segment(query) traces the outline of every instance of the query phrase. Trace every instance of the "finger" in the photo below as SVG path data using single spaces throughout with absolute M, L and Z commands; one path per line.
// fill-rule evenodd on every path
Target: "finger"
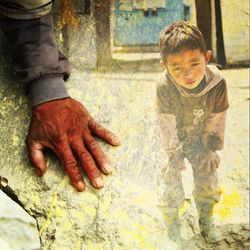
M 77 163 L 69 146 L 68 142 L 65 140 L 62 142 L 61 142 L 54 147 L 54 150 L 62 162 L 63 166 L 64 166 L 67 173 L 71 181 L 71 183 L 76 189 L 76 190 L 80 192 L 84 190 L 86 185 L 85 184 L 83 178 L 79 169 L 77 165 Z
M 218 155 L 216 154 L 215 158 L 216 164 L 216 168 L 218 168 L 220 164 L 220 159 Z
M 110 131 L 106 129 L 101 125 L 99 124 L 92 118 L 89 122 L 89 126 L 90 130 L 110 144 L 114 146 L 118 146 L 121 145 L 121 142 L 119 138 L 114 134 Z
M 33 165 L 35 167 L 35 171 L 38 176 L 40 177 L 44 175 L 46 171 L 46 164 L 43 153 L 44 145 L 38 142 L 32 141 L 26 141 L 26 143 L 28 151 L 29 160 L 32 166 Z
M 201 169 L 205 176 L 206 175 L 209 173 L 210 169 L 210 163 L 205 163 L 207 162 L 203 163 L 201 166 Z
M 218 163 L 215 159 L 213 162 L 213 166 L 212 171 L 215 172 L 218 167 Z
M 110 174 L 112 171 L 113 170 L 109 160 L 107 156 L 106 156 L 97 142 L 91 135 L 91 134 L 86 132 L 83 136 L 83 140 L 85 145 L 91 153 L 92 156 L 94 157 L 95 161 L 105 174 Z
M 215 168 L 215 164 L 213 160 L 210 161 L 209 170 L 211 170 L 207 173 L 213 173 Z
M 101 188 L 104 186 L 104 182 L 102 176 L 95 163 L 91 155 L 90 154 L 83 145 L 82 140 L 79 139 L 71 143 L 72 150 L 75 152 L 78 157 L 80 162 L 86 173 L 92 185 L 96 188 Z

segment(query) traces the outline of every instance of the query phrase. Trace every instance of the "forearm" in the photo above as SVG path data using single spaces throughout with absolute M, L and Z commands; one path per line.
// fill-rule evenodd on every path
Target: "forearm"
M 225 123 L 226 119 L 226 111 L 225 111 L 217 113 L 213 113 L 209 116 L 203 132 L 202 141 L 203 145 L 207 148 L 213 151 L 222 150 L 224 146 Z
M 182 145 L 178 138 L 177 129 L 176 119 L 175 115 L 166 113 L 158 113 L 158 121 L 161 132 L 160 136 L 163 148 L 168 157 L 168 164 L 164 167 L 168 167 L 168 174 L 172 175 L 173 174 L 172 170 L 177 171 L 179 171 L 185 169 L 185 165 L 183 161 L 184 157 L 183 153 L 182 152 Z
M 174 150 L 180 146 L 180 144 L 177 132 L 177 128 L 176 117 L 174 114 L 174 112 L 168 93 L 162 84 L 158 84 L 157 87 L 156 103 L 158 122 L 161 132 L 161 138 L 163 146 L 166 152 L 170 152 Z
M 176 119 L 174 115 L 173 114 L 163 113 L 158 113 L 158 123 L 161 131 L 161 135 L 162 143 L 166 152 L 170 152 L 173 150 L 174 150 L 180 146 L 179 137 L 178 139 L 176 124 Z
M 15 70 L 19 73 L 24 84 L 26 84 L 31 98 L 31 105 L 35 106 L 41 103 L 56 99 L 64 98 L 69 96 L 64 82 L 69 76 L 69 64 L 67 58 L 65 57 L 58 51 L 54 37 L 52 18 L 50 14 L 38 18 L 26 20 L 19 20 L 6 17 L 0 15 L 0 22 L 1 28 L 9 40 L 12 56 L 12 60 Z

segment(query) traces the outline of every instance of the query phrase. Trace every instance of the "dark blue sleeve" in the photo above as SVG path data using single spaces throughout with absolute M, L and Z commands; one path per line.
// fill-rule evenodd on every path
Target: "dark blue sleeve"
M 68 60 L 57 48 L 54 36 L 52 17 L 50 13 L 46 15 L 35 19 L 20 20 L 7 17 L 0 15 L 0 26 L 5 35 L 6 35 L 11 47 L 12 61 L 15 69 L 19 74 L 24 84 L 26 84 L 31 98 L 31 105 L 34 106 L 47 101 L 69 97 L 69 95 L 65 86 L 65 81 L 69 76 L 70 73 Z

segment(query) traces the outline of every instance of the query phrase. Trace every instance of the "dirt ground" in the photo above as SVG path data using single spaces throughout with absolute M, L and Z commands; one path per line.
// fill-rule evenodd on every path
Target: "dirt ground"
M 182 230 L 183 242 L 181 249 L 216 249 L 220 250 L 225 249 L 233 249 L 237 250 L 250 249 L 249 228 L 249 184 L 248 180 L 249 176 L 249 70 L 245 68 L 241 69 L 230 69 L 222 71 L 227 80 L 230 105 L 228 112 L 225 140 L 225 147 L 223 151 L 219 152 L 221 158 L 220 175 L 220 183 L 222 190 L 222 197 L 220 202 L 215 209 L 215 220 L 223 235 L 223 239 L 219 244 L 213 245 L 207 245 L 199 233 L 197 215 L 192 196 L 192 173 L 189 167 L 183 173 L 183 179 L 187 201 L 180 213 Z M 17 218 L 15 213 L 7 214 L 6 206 L 11 206 L 9 199 L 1 199 L 0 206 L 0 218 L 1 228 L 0 233 L 4 235 L 4 223 L 8 224 L 8 222 Z M 144 77 L 148 74 L 150 81 L 154 81 L 161 73 L 153 73 L 145 72 Z M 24 220 L 22 224 L 27 224 L 27 230 L 31 232 L 36 231 L 34 225 L 30 226 L 32 222 Z M 132 77 L 140 78 L 141 73 L 137 73 L 130 69 L 121 74 L 131 74 Z M 21 245 L 19 248 L 14 249 L 23 249 Z M 150 65 L 147 66 L 150 71 Z

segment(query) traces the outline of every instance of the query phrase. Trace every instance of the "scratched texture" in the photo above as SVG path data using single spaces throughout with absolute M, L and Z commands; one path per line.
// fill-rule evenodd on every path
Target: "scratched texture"
M 96 191 L 88 185 L 87 190 L 79 195 L 69 184 L 69 180 L 56 158 L 51 155 L 47 156 L 48 168 L 46 175 L 42 178 L 36 177 L 33 170 L 27 162 L 24 141 L 30 114 L 27 102 L 19 85 L 10 75 L 8 66 L 1 68 L 0 92 L 1 98 L 0 108 L 1 120 L 0 132 L 1 140 L 0 176 L 8 181 L 7 186 L 18 198 L 21 204 L 29 214 L 35 218 L 38 224 L 38 231 L 41 242 L 41 249 L 175 249 L 174 245 L 170 248 L 166 248 L 167 244 L 171 244 L 167 238 L 162 217 L 156 206 L 159 170 L 166 160 L 159 141 L 155 108 L 155 79 L 159 77 L 159 73 L 99 73 L 73 72 L 71 80 L 68 84 L 69 90 L 72 96 L 84 103 L 92 114 L 107 127 L 119 134 L 123 142 L 122 147 L 114 148 L 101 144 L 113 161 L 115 168 L 113 175 L 106 178 L 106 185 L 102 190 Z M 231 70 L 223 72 L 229 79 L 230 100 L 231 106 L 229 113 L 226 140 L 226 147 L 222 153 L 221 182 L 223 190 L 222 201 L 216 208 L 215 214 L 216 219 L 226 239 L 218 249 L 222 249 L 226 246 L 233 248 L 240 242 L 243 248 L 247 246 L 247 228 L 246 224 L 248 211 L 247 185 L 248 167 L 248 120 L 247 115 L 248 106 L 246 85 L 249 77 L 247 70 Z M 198 249 L 206 246 L 199 234 L 197 223 L 197 216 L 191 194 L 191 174 L 188 169 L 184 174 L 184 182 L 188 199 L 180 213 L 182 222 L 182 232 L 187 244 Z M 237 79 L 240 73 L 241 79 Z
M 168 240 L 162 214 L 157 208 L 157 194 L 164 189 L 160 181 L 160 170 L 167 162 L 160 139 L 155 106 L 155 83 L 160 75 L 158 67 L 140 63 L 123 68 L 122 64 L 103 72 L 94 72 L 73 71 L 72 76 L 67 85 L 71 96 L 82 102 L 96 119 L 120 136 L 123 142 L 121 147 L 113 148 L 100 142 L 103 148 L 111 158 L 115 167 L 114 173 L 106 178 L 106 185 L 101 191 L 94 190 L 87 181 L 87 190 L 78 194 L 69 184 L 69 180 L 55 156 L 49 153 L 46 154 L 48 169 L 44 178 L 37 178 L 28 162 L 24 142 L 30 118 L 30 110 L 24 90 L 11 70 L 9 58 L 5 56 L 7 47 L 0 46 L 0 143 L 0 187 L 26 210 L 29 215 L 35 218 L 37 225 L 37 232 L 34 220 L 25 219 L 25 214 L 6 216 L 5 199 L 0 200 L 0 250 L 37 249 L 66 250 L 70 249 L 89 250 L 137 250 L 171 250 L 178 247 Z M 248 215 L 249 211 L 248 191 L 249 141 L 249 104 L 248 97 L 249 73 L 247 69 L 223 70 L 228 82 L 230 105 L 227 122 L 225 148 L 220 154 L 222 161 L 220 169 L 220 182 L 223 190 L 221 202 L 215 207 L 215 219 L 223 234 L 224 240 L 215 246 L 208 246 L 199 233 L 196 210 L 192 196 L 192 174 L 190 168 L 183 172 L 183 177 L 187 200 L 180 212 L 182 234 L 185 240 L 183 249 L 249 249 Z M 95 65 L 96 58 L 89 56 L 96 51 L 92 42 L 80 45 L 79 52 L 76 47 L 69 49 L 69 55 L 73 55 L 73 65 L 78 68 L 89 61 Z M 90 26 L 85 35 L 95 38 L 93 30 Z M 80 40 L 79 33 L 69 38 L 72 42 Z M 80 54 L 84 50 L 90 48 L 87 54 Z M 59 42 L 63 42 L 58 34 Z M 39 247 L 38 236 L 41 242 Z M 79 57 L 80 63 L 76 62 Z

